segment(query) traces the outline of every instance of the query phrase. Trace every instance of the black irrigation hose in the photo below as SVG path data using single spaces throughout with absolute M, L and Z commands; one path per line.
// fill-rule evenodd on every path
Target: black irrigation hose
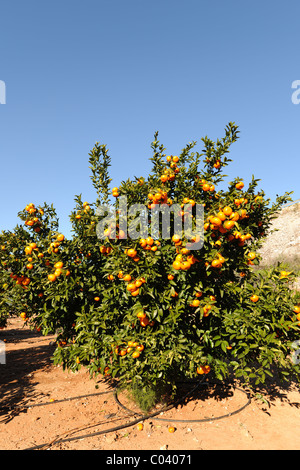
M 191 420 L 191 419 L 182 420 L 178 419 L 162 418 L 154 418 L 155 420 L 168 421 L 172 420 L 172 422 L 193 423 L 206 422 L 226 418 L 236 414 L 240 412 L 250 404 L 251 400 L 250 395 L 244 389 L 233 386 L 237 390 L 241 391 L 246 394 L 248 399 L 246 403 L 238 409 L 234 411 L 227 414 L 215 417 L 206 418 L 198 419 Z M 156 413 L 157 414 L 167 411 L 175 406 L 181 402 L 185 398 L 201 385 L 224 385 L 220 384 L 211 382 L 199 382 L 193 390 L 189 392 L 181 399 Z M 120 406 L 125 410 L 129 412 L 133 412 L 120 402 L 117 396 L 116 390 L 115 388 L 114 395 L 115 399 L 119 406 Z M 152 415 L 148 417 L 153 417 Z M 143 416 L 142 414 L 139 415 Z M 143 419 L 145 418 L 140 418 Z
M 155 412 L 148 414 L 144 414 L 132 411 L 123 405 L 119 400 L 117 394 L 117 387 L 112 391 L 117 404 L 132 415 L 139 415 L 139 417 L 125 424 L 113 427 L 105 430 L 69 438 L 63 439 L 58 438 L 47 444 L 44 444 L 25 449 L 26 450 L 35 450 L 47 448 L 54 444 L 68 442 L 80 439 L 92 437 L 117 431 L 134 425 L 144 420 L 152 418 L 157 420 L 177 422 L 198 422 L 196 423 L 211 421 L 225 418 L 241 412 L 244 408 L 250 404 L 251 400 L 249 393 L 240 388 L 233 386 L 236 390 L 241 391 L 246 394 L 248 399 L 246 403 L 237 410 L 222 416 L 192 420 L 181 420 L 161 418 L 157 417 L 160 413 L 168 411 L 178 404 L 201 385 L 224 385 L 211 382 L 205 382 L 199 381 L 192 390 L 187 393 L 184 397 L 179 399 L 175 402 Z M 75 430 L 66 432 L 68 433 L 77 432 Z M 100 425 L 97 422 L 94 426 Z M 66 400 L 58 400 L 62 402 Z M 101 392 L 104 393 L 111 393 L 109 392 Z

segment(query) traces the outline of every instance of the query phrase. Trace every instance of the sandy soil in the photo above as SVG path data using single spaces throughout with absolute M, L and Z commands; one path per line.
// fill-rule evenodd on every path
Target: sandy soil
M 53 336 L 43 337 L 23 326 L 23 322 L 18 319 L 11 319 L 7 328 L 0 331 L 0 339 L 6 343 L 6 364 L 0 364 L 0 450 L 42 449 L 65 450 L 187 450 L 295 450 L 300 448 L 300 390 L 295 384 L 290 383 L 283 388 L 274 383 L 270 383 L 262 401 L 252 396 L 249 402 L 247 395 L 236 386 L 215 386 L 207 383 L 200 386 L 184 399 L 187 392 L 192 390 L 194 385 L 186 384 L 179 386 L 180 403 L 161 414 L 142 420 L 144 427 L 140 432 L 137 427 L 140 416 L 124 409 L 123 404 L 131 410 L 136 411 L 124 393 L 118 393 L 119 402 L 115 400 L 114 387 L 100 378 L 92 381 L 84 370 L 72 374 L 51 365 L 52 344 Z M 168 426 L 175 426 L 175 433 L 168 432 Z

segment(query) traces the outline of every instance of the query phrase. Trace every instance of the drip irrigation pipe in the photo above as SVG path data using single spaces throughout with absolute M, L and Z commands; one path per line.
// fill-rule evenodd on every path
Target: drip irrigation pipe
M 174 419 L 166 418 L 154 417 L 155 420 L 166 421 L 178 422 L 185 423 L 196 423 L 212 421 L 226 418 L 236 414 L 240 412 L 250 404 L 251 400 L 250 395 L 246 391 L 239 387 L 233 386 L 233 388 L 242 392 L 246 395 L 248 399 L 246 403 L 236 410 L 220 416 L 214 417 L 210 417 L 199 419 Z M 181 399 L 167 407 L 162 409 L 158 412 L 159 414 L 163 412 L 168 411 L 169 409 L 174 407 L 182 401 L 201 385 L 209 386 L 210 385 L 224 385 L 212 382 L 201 382 L 196 385 L 193 390 L 189 392 Z M 117 395 L 117 391 L 115 388 L 114 393 L 114 397 L 119 406 L 128 412 L 132 412 L 133 411 L 121 403 Z M 143 416 L 141 413 L 136 413 L 139 414 Z
M 161 413 L 168 411 L 181 402 L 186 398 L 201 385 L 220 385 L 224 386 L 225 385 L 212 382 L 207 382 L 199 381 L 192 390 L 187 393 L 184 397 L 179 399 L 175 402 L 155 412 L 148 414 L 144 414 L 130 410 L 121 403 L 118 397 L 118 386 L 112 391 L 98 393 L 113 393 L 116 403 L 122 408 L 132 415 L 137 415 L 139 417 L 127 423 L 104 430 L 78 436 L 66 438 L 65 439 L 57 438 L 47 444 L 41 444 L 24 450 L 38 450 L 47 449 L 55 444 L 67 442 L 106 434 L 130 427 L 143 421 L 151 418 L 163 421 L 182 422 L 186 423 L 191 422 L 198 423 L 217 420 L 226 418 L 241 412 L 244 408 L 250 404 L 251 400 L 250 395 L 243 389 L 233 386 L 237 390 L 241 391 L 246 394 L 248 400 L 243 406 L 236 410 L 225 415 L 215 417 L 192 420 L 188 419 L 189 420 L 169 419 L 156 417 Z M 65 432 L 70 434 L 75 432 L 78 430 L 72 430 Z M 96 426 L 100 424 L 97 423 L 91 426 Z M 58 400 L 62 402 L 66 400 Z

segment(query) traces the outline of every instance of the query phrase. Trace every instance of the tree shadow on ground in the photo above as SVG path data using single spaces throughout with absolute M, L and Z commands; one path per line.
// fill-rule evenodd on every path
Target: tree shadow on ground
M 50 343 L 51 339 L 43 337 L 45 344 L 36 346 L 36 343 L 40 336 L 37 332 L 26 329 L 12 329 L 5 332 L 6 343 L 9 350 L 9 344 L 25 341 L 27 345 L 32 343 L 32 346 L 20 349 L 6 351 L 6 364 L 0 364 L 0 421 L 8 421 L 18 413 L 26 411 L 26 406 L 38 395 L 34 392 L 35 384 L 31 378 L 32 373 L 42 369 L 48 369 L 52 366 L 51 357 L 55 347 Z
M 176 408 L 182 407 L 190 402 L 199 400 L 203 402 L 210 399 L 219 402 L 233 397 L 238 391 L 242 392 L 246 395 L 241 401 L 247 402 L 247 398 L 261 400 L 261 402 L 266 404 L 269 408 L 280 400 L 280 402 L 300 409 L 300 399 L 296 402 L 291 400 L 289 396 L 290 392 L 299 391 L 299 384 L 292 378 L 286 381 L 280 380 L 276 367 L 273 371 L 273 377 L 268 377 L 265 383 L 257 385 L 253 388 L 245 387 L 236 380 L 232 379 L 224 382 L 211 380 L 207 379 L 201 382 L 190 381 L 190 382 L 178 382 L 176 395 L 174 400 Z

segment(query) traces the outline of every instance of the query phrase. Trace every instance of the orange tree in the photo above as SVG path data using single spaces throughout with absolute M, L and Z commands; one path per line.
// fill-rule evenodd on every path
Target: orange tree
M 29 324 L 45 333 L 57 332 L 57 346 L 53 361 L 73 371 L 85 365 L 93 376 L 99 373 L 118 379 L 120 383 L 160 390 L 162 385 L 174 385 L 180 377 L 192 378 L 209 372 L 221 380 L 231 373 L 248 384 L 264 382 L 275 364 L 282 377 L 299 376 L 299 365 L 291 359 L 293 343 L 299 338 L 299 300 L 290 287 L 295 277 L 279 265 L 266 272 L 258 270 L 259 260 L 258 250 L 277 212 L 290 197 L 288 192 L 272 204 L 263 191 L 257 191 L 258 180 L 253 179 L 246 189 L 241 177 L 234 178 L 225 190 L 219 188 L 224 178 L 224 169 L 231 161 L 228 157 L 230 145 L 238 139 L 238 128 L 230 122 L 223 138 L 214 142 L 206 137 L 202 139 L 205 149 L 200 153 L 193 150 L 197 142 L 189 143 L 178 156 L 167 155 L 156 133 L 152 145 L 152 169 L 149 175 L 126 180 L 112 189 L 108 170 L 111 162 L 106 146 L 97 143 L 89 155 L 91 177 L 97 196 L 94 203 L 83 202 L 81 195 L 75 197 L 76 206 L 70 217 L 74 235 L 69 241 L 59 232 L 55 210 L 47 205 L 37 208 L 31 203 L 19 214 L 24 223 L 12 233 L 2 234 L 1 262 L 10 278 L 10 294 L 15 299 L 14 307 Z M 163 204 L 165 208 L 179 207 L 181 220 L 189 219 L 196 223 L 196 207 L 204 207 L 203 233 L 199 233 L 203 246 L 195 251 L 190 243 L 200 241 L 198 236 L 189 239 L 184 231 L 174 233 L 175 211 L 170 211 L 170 238 L 161 236 L 162 221 L 150 232 L 156 211 Z M 138 203 L 147 231 L 136 237 L 128 237 L 121 200 L 126 196 L 127 209 Z M 100 210 L 104 205 L 113 217 L 101 233 L 99 224 L 108 218 Z M 126 220 L 128 224 L 138 220 L 128 209 Z M 136 234 L 142 227 L 136 223 Z

